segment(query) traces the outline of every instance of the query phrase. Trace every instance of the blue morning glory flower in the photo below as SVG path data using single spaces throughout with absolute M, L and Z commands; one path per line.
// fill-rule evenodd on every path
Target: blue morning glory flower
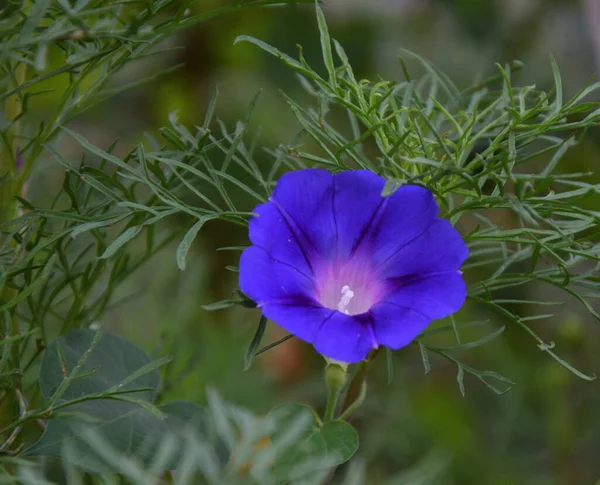
M 335 174 L 319 169 L 305 169 L 282 175 L 268 203 L 257 206 L 249 225 L 249 234 L 252 245 L 241 256 L 239 281 L 241 290 L 256 302 L 265 316 L 304 341 L 312 343 L 317 351 L 328 358 L 351 363 L 363 360 L 371 350 L 381 346 L 398 349 L 409 344 L 434 320 L 448 316 L 460 309 L 466 297 L 466 288 L 459 268 L 468 256 L 468 250 L 460 235 L 447 220 L 437 218 L 438 207 L 431 192 L 422 187 L 405 185 L 386 198 L 381 195 L 385 180 L 369 171 L 347 171 Z

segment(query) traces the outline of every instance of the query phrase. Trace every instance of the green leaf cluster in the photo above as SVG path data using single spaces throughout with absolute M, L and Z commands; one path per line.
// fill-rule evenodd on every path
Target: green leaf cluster
M 342 45 L 330 37 L 321 9 L 316 5 L 325 76 L 305 61 L 300 45 L 297 59 L 258 39 L 242 35 L 235 42 L 249 42 L 277 58 L 294 72 L 315 102 L 315 107 L 305 107 L 286 96 L 289 106 L 303 128 L 295 142 L 276 151 L 277 161 L 296 167 L 319 165 L 335 171 L 360 168 L 374 171 L 388 179 L 383 195 L 389 195 L 403 184 L 423 185 L 435 194 L 445 216 L 465 234 L 471 254 L 463 269 L 472 282 L 467 290 L 471 304 L 490 308 L 498 320 L 517 326 L 529 335 L 538 348 L 579 377 L 589 380 L 596 378 L 578 370 L 554 353 L 554 343 L 548 344 L 532 328 L 530 322 L 550 318 L 553 314 L 524 315 L 514 308 L 520 304 L 551 305 L 562 303 L 553 301 L 508 300 L 499 296 L 500 291 L 540 283 L 559 289 L 567 299 L 576 299 L 595 320 L 600 318 L 592 303 L 599 295 L 599 211 L 587 207 L 599 199 L 600 185 L 592 181 L 592 173 L 560 173 L 559 164 L 565 153 L 582 139 L 588 129 L 600 123 L 600 106 L 585 99 L 600 88 L 600 83 L 589 83 L 570 100 L 563 99 L 561 75 L 552 58 L 555 86 L 549 93 L 533 85 L 518 87 L 513 80 L 523 66 L 518 61 L 506 66 L 497 65 L 498 75 L 461 89 L 425 59 L 406 51 L 398 59 L 398 66 L 405 76 L 403 81 L 357 79 Z M 496 393 L 506 392 L 487 382 L 489 377 L 510 384 L 510 380 L 492 371 L 479 371 L 455 359 L 453 352 L 478 346 L 502 334 L 502 325 L 476 342 L 462 343 L 458 326 L 452 318 L 451 325 L 443 328 L 454 333 L 457 345 L 445 349 L 425 342 L 427 333 L 418 341 L 426 371 L 430 370 L 427 351 L 434 351 L 457 365 L 459 388 L 464 395 L 463 374 L 472 374 Z M 411 60 L 425 73 L 415 79 L 408 67 Z

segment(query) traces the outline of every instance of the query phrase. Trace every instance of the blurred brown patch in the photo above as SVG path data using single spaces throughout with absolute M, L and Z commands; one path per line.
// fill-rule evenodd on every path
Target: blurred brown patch
M 262 369 L 274 377 L 280 384 L 290 385 L 298 381 L 304 377 L 308 370 L 307 351 L 308 345 L 298 339 L 293 338 L 266 352 L 258 361 Z M 276 341 L 286 336 L 288 332 L 276 326 L 269 326 L 266 331 L 264 340 L 262 341 L 266 343 Z

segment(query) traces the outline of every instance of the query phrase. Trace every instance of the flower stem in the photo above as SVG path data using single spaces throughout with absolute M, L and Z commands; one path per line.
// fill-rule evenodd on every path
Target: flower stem
M 330 421 L 334 419 L 335 412 L 337 405 L 339 393 L 338 390 L 330 389 L 328 395 L 327 404 L 324 416 L 324 422 Z
M 344 387 L 346 379 L 346 368 L 337 363 L 328 363 L 326 367 L 325 376 L 327 387 L 329 391 L 326 408 L 324 415 L 324 422 L 330 421 L 334 419 L 336 409 L 340 393 Z

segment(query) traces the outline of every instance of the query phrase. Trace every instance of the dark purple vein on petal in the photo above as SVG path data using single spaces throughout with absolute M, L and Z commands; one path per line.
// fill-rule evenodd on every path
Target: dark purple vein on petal
M 389 305 L 403 310 L 410 310 L 416 313 L 426 319 L 430 321 L 432 320 L 432 317 L 415 308 L 407 306 L 401 305 L 399 305 L 390 301 L 386 301 L 385 299 L 380 302 L 383 304 Z
M 374 270 L 376 273 L 394 257 L 407 246 L 425 234 L 429 229 L 433 223 L 437 219 L 433 219 L 427 227 L 420 232 L 414 237 L 402 245 L 398 248 L 383 261 L 378 264 Z
M 299 274 L 307 279 L 311 284 L 315 290 L 316 293 L 318 293 L 318 289 L 316 283 L 314 279 L 314 275 L 309 275 L 304 272 L 293 265 L 287 262 L 278 259 L 273 257 L 269 251 L 261 246 L 256 245 L 254 246 L 265 252 L 272 261 L 287 267 L 293 270 Z
M 335 234 L 334 245 L 334 259 L 337 260 L 339 253 L 339 232 L 336 214 L 336 206 L 335 201 L 336 197 L 335 182 L 336 178 L 334 175 L 332 178 L 332 194 L 331 198 L 332 214 L 333 221 Z
M 295 306 L 299 307 L 308 308 L 322 308 L 322 304 L 321 306 L 316 299 L 307 296 L 303 294 L 293 294 L 283 298 L 274 298 L 264 301 L 259 307 L 266 305 L 275 305 L 289 307 Z
M 312 246 L 315 251 L 318 250 L 310 238 L 306 235 L 301 227 L 281 205 L 273 198 L 269 201 L 271 201 L 282 217 L 299 248 L 307 264 L 313 273 L 314 275 L 314 269 L 301 240 L 298 233 L 304 238 L 306 243 Z
M 375 336 L 375 323 L 372 315 L 370 311 L 365 313 L 360 316 L 359 320 L 362 326 L 368 331 L 370 335 L 370 339 L 373 345 L 373 348 L 377 348 L 379 344 L 378 343 Z M 356 345 L 358 346 L 358 341 Z
M 323 320 L 318 326 L 318 327 L 313 334 L 313 338 L 312 342 L 315 343 L 325 323 L 330 320 L 337 310 L 331 310 L 331 313 L 326 317 Z
M 426 280 L 433 277 L 454 274 L 459 272 L 459 270 L 449 270 L 447 271 L 416 273 L 406 275 L 398 277 L 394 277 L 385 279 L 384 282 L 388 285 L 393 289 L 389 294 L 390 294 L 398 290 L 419 282 Z
M 381 202 L 380 202 L 375 210 L 372 215 L 367 222 L 363 227 L 350 253 L 350 257 L 355 254 L 360 247 L 371 228 L 375 223 L 375 221 L 379 219 L 381 214 L 387 205 L 387 198 L 382 198 Z
M 288 267 L 294 270 L 312 282 L 314 282 L 314 275 L 310 275 L 306 273 L 292 264 L 274 257 L 272 255 L 270 251 L 266 248 L 261 245 L 254 244 L 254 246 L 261 250 L 265 252 L 272 261 L 279 263 Z

